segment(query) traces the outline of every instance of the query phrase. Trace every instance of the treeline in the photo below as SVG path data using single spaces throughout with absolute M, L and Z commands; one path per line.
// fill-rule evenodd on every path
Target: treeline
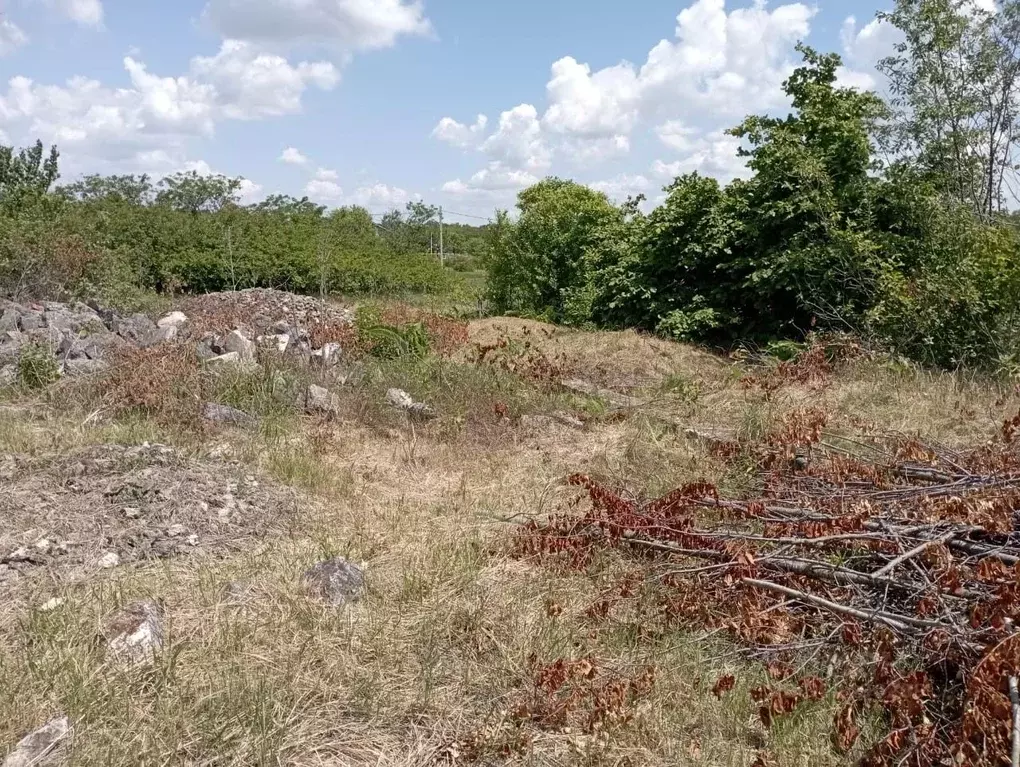
M 446 289 L 452 276 L 429 251 L 439 210 L 419 203 L 410 203 L 405 211 L 394 211 L 377 223 L 363 207 L 345 207 L 329 211 L 307 200 L 275 195 L 255 205 L 239 205 L 241 180 L 183 172 L 154 183 L 146 176 L 89 176 L 69 185 L 57 187 L 59 157 L 55 148 L 46 156 L 42 144 L 19 152 L 0 146 L 0 294 L 48 297 L 86 294 L 124 298 L 143 291 L 201 292 L 269 286 L 305 293 L 369 293 L 438 292 Z
M 577 325 L 644 328 L 678 339 L 724 344 L 802 338 L 811 331 L 833 330 L 854 332 L 921 362 L 942 366 L 977 365 L 1015 371 L 1020 350 L 1020 239 L 1010 208 L 1020 124 L 1020 1 L 1006 0 L 991 14 L 967 0 L 901 0 L 885 19 L 903 31 L 903 44 L 880 67 L 888 75 L 892 96 L 887 104 L 876 95 L 838 85 L 839 57 L 800 47 L 804 62 L 784 84 L 795 111 L 786 118 L 751 116 L 730 132 L 741 139 L 751 176 L 725 185 L 693 173 L 674 180 L 660 206 L 644 215 L 640 198 L 615 207 L 603 194 L 571 182 L 550 178 L 519 194 L 517 219 L 499 215 L 490 269 L 489 295 L 496 311 L 525 313 Z

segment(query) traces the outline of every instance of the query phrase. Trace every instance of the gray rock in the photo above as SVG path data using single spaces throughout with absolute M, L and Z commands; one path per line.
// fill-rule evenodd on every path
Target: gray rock
M 365 575 L 362 569 L 340 557 L 318 563 L 304 573 L 303 579 L 306 587 L 311 595 L 324 601 L 328 604 L 337 607 L 360 600 L 366 593 Z
M 17 383 L 18 377 L 18 372 L 16 364 L 8 364 L 0 367 L 0 388 L 9 387 L 13 386 Z
M 249 427 L 257 425 L 257 419 L 247 413 L 229 406 L 215 403 L 205 403 L 203 407 L 203 417 L 212 422 L 244 427 Z
M 394 388 L 387 391 L 386 397 L 388 404 L 397 409 L 406 412 L 410 418 L 417 420 L 433 420 L 436 416 L 434 409 L 425 403 L 415 402 L 407 392 Z
M 73 732 L 71 725 L 67 717 L 61 716 L 50 721 L 42 727 L 23 738 L 7 756 L 2 763 L 2 767 L 40 767 L 45 764 L 53 764 L 46 759 L 52 756 L 54 752 Z
M 75 331 L 77 323 L 74 316 L 64 308 L 59 306 L 51 308 L 46 311 L 43 316 L 47 327 L 54 328 L 60 331 L 70 333 Z
M 168 314 L 156 322 L 157 326 L 161 328 L 170 327 L 174 327 L 179 328 L 188 322 L 188 317 L 183 312 L 175 311 Z
M 338 363 L 343 349 L 339 343 L 331 342 L 324 345 L 322 348 L 311 353 L 311 362 L 319 364 L 325 367 L 331 366 Z
M 164 613 L 162 607 L 153 600 L 145 600 L 130 604 L 107 619 L 103 628 L 103 633 L 112 656 L 122 665 L 133 666 L 149 663 L 163 650 L 165 638 L 164 625 Z
M 286 334 L 277 334 L 275 335 L 260 336 L 257 340 L 257 344 L 262 347 L 276 351 L 280 353 L 286 353 L 291 342 L 290 336 Z
M 314 384 L 309 386 L 303 398 L 302 406 L 309 412 L 317 413 L 335 414 L 339 409 L 340 401 L 338 396 L 327 389 Z
M 158 329 L 156 325 L 146 316 L 142 314 L 136 314 L 129 317 L 115 318 L 112 323 L 112 329 L 124 339 L 138 345 L 145 345 L 150 339 L 154 337 Z
M 120 556 L 115 552 L 106 552 L 97 562 L 97 566 L 102 569 L 112 569 L 118 567 L 121 562 Z
M 19 326 L 22 331 L 29 331 L 42 329 L 45 325 L 44 317 L 42 312 L 34 311 L 27 311 L 21 314 L 19 321 Z
M 243 363 L 239 354 L 235 352 L 228 353 L 212 357 L 204 360 L 206 366 L 212 369 L 220 369 L 239 366 Z
M 65 375 L 71 378 L 81 377 L 100 374 L 109 370 L 110 364 L 104 360 L 81 357 L 83 358 L 68 359 L 63 362 L 62 368 Z
M 138 343 L 141 348 L 148 348 L 173 341 L 177 338 L 179 331 L 177 326 L 170 325 L 164 327 L 156 328 L 143 338 Z
M 19 322 L 21 314 L 18 310 L 13 307 L 7 307 L 0 315 L 0 333 L 8 331 L 17 331 L 19 328 Z
M 200 361 L 208 361 L 218 356 L 218 353 L 214 347 L 215 339 L 211 336 L 207 336 L 196 344 L 196 353 Z
M 236 353 L 242 362 L 254 362 L 256 358 L 256 344 L 239 331 L 241 330 L 234 329 L 222 340 L 221 344 L 226 353 Z

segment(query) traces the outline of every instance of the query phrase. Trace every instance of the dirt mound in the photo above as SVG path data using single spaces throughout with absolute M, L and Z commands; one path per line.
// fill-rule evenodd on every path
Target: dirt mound
M 317 325 L 353 325 L 354 316 L 351 310 L 319 299 L 272 289 L 255 289 L 208 294 L 187 299 L 181 307 L 198 331 L 224 332 L 241 326 L 260 335 L 271 330 L 274 325 L 282 323 L 307 329 Z
M 65 576 L 130 562 L 219 551 L 237 546 L 246 540 L 285 532 L 299 503 L 295 492 L 247 476 L 239 465 L 225 462 L 199 462 L 163 445 L 133 446 L 101 445 L 58 456 L 28 457 L 17 455 L 0 456 L 0 518 L 5 522 L 0 535 L 0 581 L 41 568 Z
M 655 385 L 673 374 L 697 375 L 720 371 L 728 367 L 725 361 L 704 351 L 629 330 L 617 332 L 581 332 L 536 321 L 517 318 L 500 317 L 474 321 L 469 325 L 469 345 L 474 349 L 494 345 L 505 339 L 516 345 L 526 345 L 542 354 L 561 369 L 566 376 L 581 376 L 602 386 L 623 391 Z

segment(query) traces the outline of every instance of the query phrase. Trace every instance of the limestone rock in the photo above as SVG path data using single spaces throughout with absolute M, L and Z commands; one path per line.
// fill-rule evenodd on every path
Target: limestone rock
M 188 322 L 188 317 L 183 312 L 175 311 L 166 315 L 159 320 L 156 323 L 159 328 L 173 327 L 179 328 Z
M 340 401 L 338 396 L 327 389 L 314 384 L 309 386 L 303 399 L 303 406 L 308 412 L 331 413 L 336 413 L 339 409 Z
M 42 727 L 24 737 L 6 757 L 2 763 L 2 767 L 41 767 L 46 764 L 54 764 L 46 759 L 51 756 L 64 740 L 72 734 L 72 727 L 67 717 L 62 716 L 53 719 Z
M 341 557 L 337 557 L 319 563 L 305 572 L 304 582 L 310 594 L 332 606 L 337 607 L 359 601 L 366 593 L 365 575 L 362 569 Z
M 253 426 L 257 424 L 257 419 L 245 412 L 229 406 L 215 403 L 205 403 L 203 407 L 203 417 L 211 422 L 245 427 Z
M 256 344 L 247 337 L 239 330 L 236 329 L 232 331 L 222 340 L 221 345 L 226 353 L 236 353 L 242 362 L 254 362 L 256 358 Z
M 107 641 L 110 652 L 118 662 L 130 666 L 151 662 L 164 647 L 164 613 L 162 607 L 153 600 L 144 600 L 130 604 L 107 619 L 103 628 L 103 634 Z

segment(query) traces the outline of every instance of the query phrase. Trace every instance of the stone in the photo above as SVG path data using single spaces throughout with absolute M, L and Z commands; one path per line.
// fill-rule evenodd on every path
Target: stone
M 256 343 L 261 347 L 274 350 L 282 354 L 287 352 L 291 340 L 289 335 L 285 334 L 278 334 L 274 335 L 269 335 L 259 336 Z
M 159 604 L 151 600 L 143 600 L 130 604 L 106 620 L 102 631 L 112 656 L 123 665 L 132 666 L 150 663 L 164 648 L 164 610 Z
M 27 311 L 20 316 L 19 325 L 20 330 L 25 331 L 39 330 L 45 328 L 45 323 L 43 313 L 36 311 Z
M 173 341 L 178 337 L 179 331 L 179 327 L 172 325 L 161 327 L 157 327 L 139 342 L 140 348 L 148 348 Z
M 317 412 L 329 414 L 338 412 L 340 402 L 339 397 L 325 388 L 314 384 L 308 387 L 304 400 L 303 406 L 309 412 Z
M 332 366 L 338 362 L 342 352 L 342 348 L 339 343 L 331 342 L 326 344 L 320 349 L 312 352 L 310 356 L 313 363 L 320 364 L 325 367 Z
M 40 612 L 47 613 L 55 611 L 62 606 L 65 602 L 64 598 L 55 597 L 40 605 L 38 609 Z
M 158 328 L 148 317 L 142 314 L 136 314 L 129 317 L 117 318 L 113 321 L 113 328 L 116 333 L 126 340 L 137 345 L 145 345 L 155 334 Z
M 242 361 L 240 355 L 235 352 L 231 352 L 221 355 L 212 357 L 204 361 L 206 366 L 212 369 L 231 367 L 241 365 Z
M 132 520 L 141 518 L 142 512 L 139 508 L 135 507 L 125 507 L 122 511 L 125 517 Z
M 0 367 L 0 388 L 9 387 L 13 387 L 18 382 L 18 370 L 16 364 L 8 364 Z
M 64 308 L 59 305 L 51 305 L 43 315 L 46 327 L 54 328 L 63 332 L 73 333 L 76 328 L 76 318 Z
M 183 312 L 175 311 L 166 315 L 156 322 L 158 328 L 172 327 L 179 328 L 188 322 L 188 317 Z
M 414 405 L 414 399 L 406 392 L 397 388 L 392 388 L 387 391 L 386 397 L 387 401 L 392 407 L 403 410 L 407 410 Z
M 72 727 L 67 717 L 62 716 L 52 719 L 40 728 L 23 738 L 7 756 L 2 763 L 2 767 L 41 767 L 45 761 L 72 733 Z
M 216 423 L 227 424 L 236 426 L 249 427 L 257 424 L 257 419 L 247 413 L 229 406 L 215 403 L 205 403 L 203 407 L 203 417 L 207 420 Z
M 226 353 L 236 353 L 242 362 L 254 362 L 256 358 L 256 344 L 248 338 L 240 331 L 240 330 L 234 329 L 222 340 L 221 344 Z
M 13 307 L 9 307 L 0 314 L 0 333 L 11 331 L 17 331 L 19 328 L 19 322 L 21 314 L 18 310 Z
M 113 569 L 120 565 L 121 559 L 119 555 L 115 552 L 107 552 L 97 561 L 97 566 L 102 569 Z
M 106 361 L 99 359 L 93 359 L 86 357 L 76 359 L 66 359 L 62 365 L 64 374 L 71 378 L 82 377 L 99 374 L 108 370 L 111 366 Z
M 365 575 L 362 569 L 340 556 L 319 563 L 305 572 L 303 578 L 306 587 L 311 595 L 335 607 L 359 601 L 366 593 Z
M 171 537 L 184 537 L 187 533 L 187 529 L 184 525 L 180 524 L 175 524 L 170 526 L 167 530 L 167 535 Z
M 196 345 L 196 355 L 200 361 L 207 361 L 218 356 L 218 351 L 214 348 L 215 340 L 213 336 L 206 336 L 199 341 Z

